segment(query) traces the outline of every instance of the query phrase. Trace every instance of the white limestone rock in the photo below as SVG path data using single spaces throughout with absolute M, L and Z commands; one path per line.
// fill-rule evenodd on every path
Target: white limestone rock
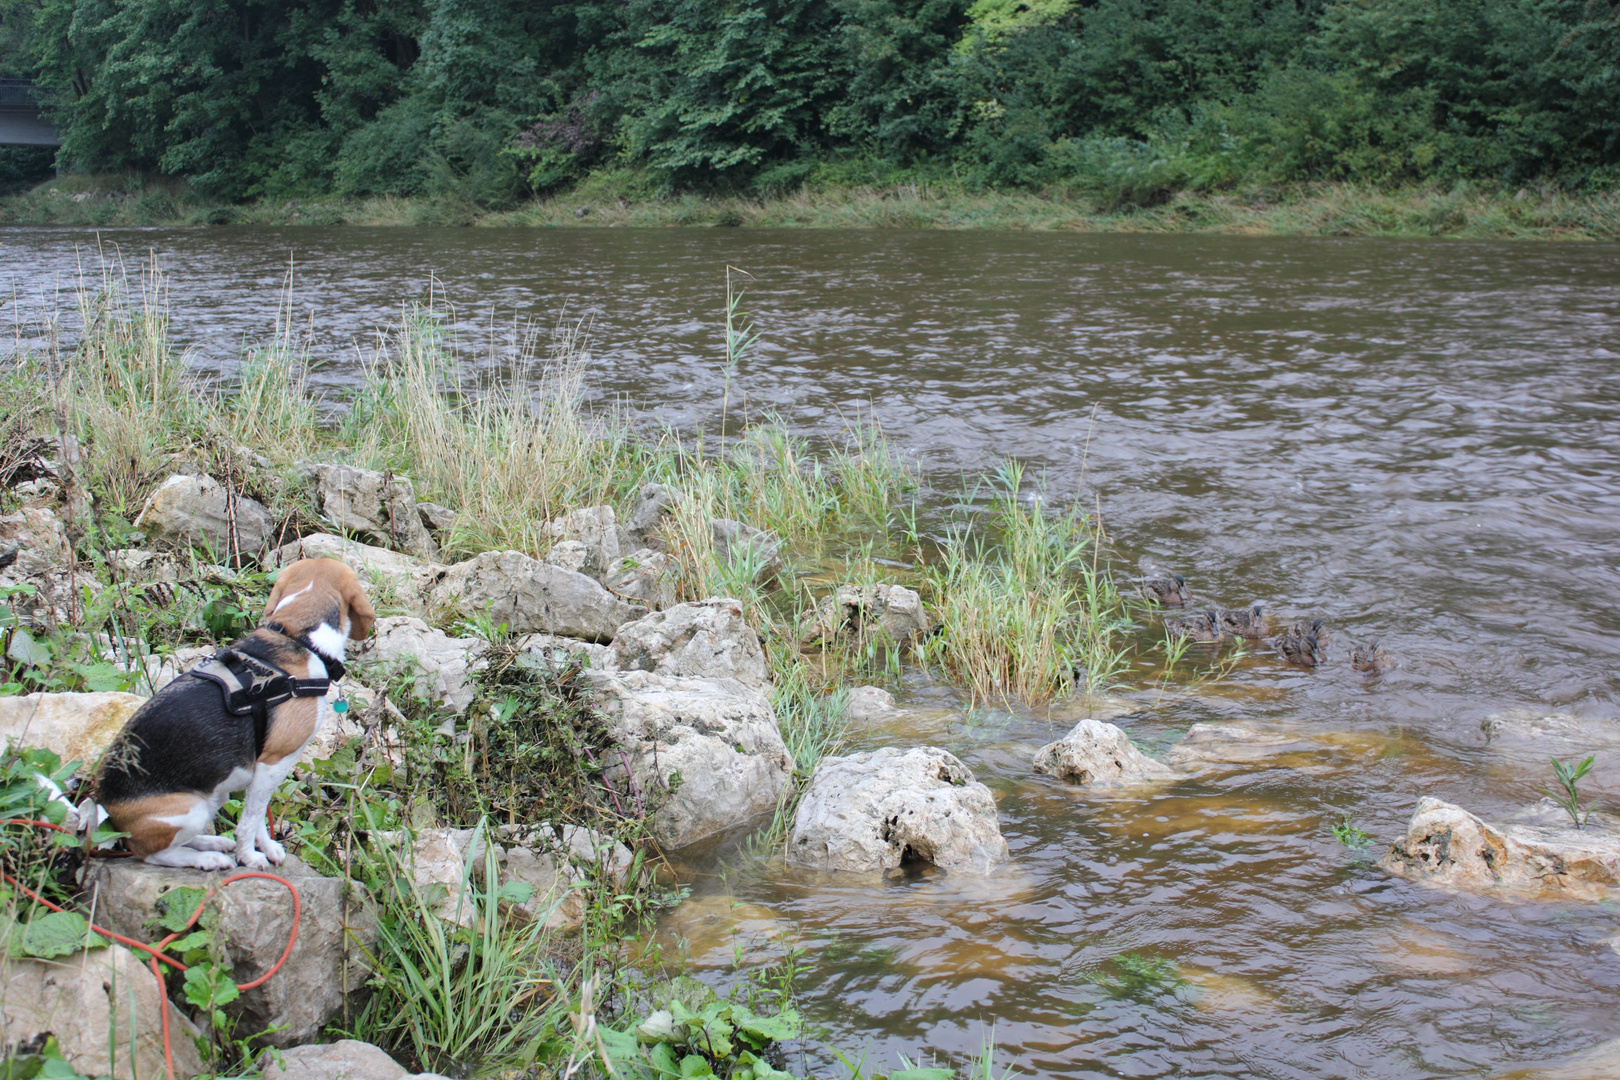
M 817 767 L 799 807 L 787 851 L 792 862 L 834 871 L 886 873 L 908 862 L 928 862 L 954 873 L 988 875 L 1010 856 L 1000 831 L 993 794 L 951 753 L 934 747 L 886 748 L 860 754 L 824 758 Z
M 782 570 L 781 541 L 767 532 L 732 519 L 715 518 L 710 525 L 716 560 L 722 564 L 740 568 L 751 567 L 754 583 L 766 583 Z
M 0 697 L 0 746 L 37 747 L 50 750 L 64 762 L 79 761 L 93 768 L 129 718 L 146 700 L 136 695 L 118 692 L 92 693 L 41 693 Z
M 1460 807 L 1432 797 L 1421 798 L 1405 835 L 1394 843 L 1380 865 L 1398 877 L 1451 889 L 1524 897 L 1543 896 L 1596 900 L 1612 896 L 1620 879 L 1620 821 L 1608 815 L 1593 814 L 1584 829 L 1577 830 L 1564 810 L 1546 798 L 1500 825 L 1489 824 Z
M 661 611 L 676 604 L 676 586 L 680 573 L 679 565 L 674 556 L 647 548 L 638 548 L 630 554 L 613 562 L 603 580 L 608 590 L 623 599 L 644 604 L 650 611 Z
M 1142 754 L 1123 730 L 1112 724 L 1088 718 L 1080 720 L 1064 738 L 1046 745 L 1036 752 L 1032 763 L 1036 772 L 1049 774 L 1081 784 L 1090 789 L 1104 789 L 1176 780 L 1179 775 L 1172 769 Z
M 432 560 L 438 558 L 438 547 L 424 523 L 415 498 L 414 485 L 407 477 L 346 465 L 317 463 L 308 467 L 315 482 L 317 503 L 323 516 L 338 530 L 356 535 L 367 542 L 396 549 L 421 558 Z
M 220 482 L 208 475 L 172 475 L 151 494 L 134 524 L 156 546 L 178 549 L 202 547 L 221 560 L 233 552 L 232 531 L 234 521 L 235 550 L 246 555 L 256 554 L 263 550 L 275 529 L 275 519 L 265 506 L 246 496 L 232 496 Z
M 897 645 L 912 643 L 927 634 L 931 625 L 918 593 L 899 585 L 879 584 L 874 586 L 844 585 L 822 600 L 812 621 L 800 639 L 806 645 L 843 639 L 861 642 L 874 641 Z
M 619 627 L 610 648 L 610 666 L 620 670 L 637 670 L 684 678 L 733 679 L 752 687 L 763 687 L 767 682 L 765 657 L 757 635 L 748 623 L 740 601 L 723 597 L 682 604 L 653 613 Z
M 448 568 L 432 591 L 435 606 L 457 612 L 464 617 L 486 617 L 517 634 L 544 632 L 601 642 L 610 641 L 619 626 L 644 612 L 608 592 L 599 582 L 579 573 L 543 563 L 516 551 L 485 552 Z
M 0 957 L 0 1054 L 21 1046 L 42 1046 L 46 1034 L 54 1035 L 64 1059 L 80 1076 L 111 1076 L 119 1080 L 151 1080 L 166 1075 L 160 1009 L 167 1009 L 176 1076 L 192 1077 L 204 1071 L 194 1040 L 202 1033 L 168 999 L 148 967 L 131 949 L 115 944 L 47 960 Z
M 279 1028 L 265 1040 L 273 1046 L 290 1046 L 316 1038 L 342 1010 L 346 996 L 352 1010 L 362 1007 L 368 995 L 366 952 L 376 953 L 376 912 L 363 888 L 343 880 L 318 876 L 293 856 L 275 871 L 297 885 L 301 904 L 296 941 L 284 967 L 269 981 L 243 995 L 225 1008 L 247 1033 Z M 243 983 L 268 970 L 281 956 L 293 927 L 291 898 L 282 884 L 253 878 L 220 890 L 208 903 L 218 912 L 218 940 L 236 980 Z M 95 904 L 97 923 L 133 939 L 153 944 L 168 932 L 155 925 L 158 896 L 176 886 L 207 887 L 227 875 L 155 866 L 135 860 L 92 860 L 85 884 Z
M 669 848 L 681 848 L 774 809 L 794 771 L 769 700 L 758 688 L 729 679 L 680 678 L 643 671 L 593 671 L 586 675 L 623 757 L 606 771 L 607 778 L 651 810 L 650 828 L 660 843 Z

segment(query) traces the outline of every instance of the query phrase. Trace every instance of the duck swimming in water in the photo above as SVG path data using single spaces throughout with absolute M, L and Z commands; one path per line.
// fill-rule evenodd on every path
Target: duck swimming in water
M 1183 575 L 1174 574 L 1167 578 L 1145 579 L 1141 584 L 1141 593 L 1148 599 L 1165 606 L 1182 607 L 1190 600 L 1190 594 L 1186 587 Z
M 1315 637 L 1319 646 L 1324 649 L 1331 639 L 1331 632 L 1325 628 L 1323 619 L 1318 618 L 1310 621 L 1298 621 L 1291 626 L 1285 635 L 1300 638 L 1311 636 Z
M 1393 662 L 1381 646 L 1378 638 L 1372 638 L 1367 643 L 1354 647 L 1351 654 L 1352 666 L 1357 671 L 1380 673 L 1392 666 Z
M 1266 625 L 1261 613 L 1261 605 L 1257 603 L 1246 609 L 1223 610 L 1215 613 L 1224 632 L 1233 636 L 1249 639 L 1259 639 L 1265 635 Z
M 1291 664 L 1307 668 L 1315 668 L 1326 658 L 1320 642 L 1311 624 L 1300 622 L 1293 625 L 1278 643 L 1278 650 L 1283 659 Z M 1315 620 L 1314 627 L 1320 627 L 1322 620 Z
M 1185 639 L 1196 642 L 1220 642 L 1227 636 L 1220 626 L 1216 613 L 1213 609 L 1200 616 L 1188 618 L 1167 620 L 1164 625 L 1166 633 L 1172 637 Z

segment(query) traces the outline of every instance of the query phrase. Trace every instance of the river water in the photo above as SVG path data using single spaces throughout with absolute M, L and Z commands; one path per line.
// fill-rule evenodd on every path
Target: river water
M 268 336 L 291 259 L 290 305 L 329 386 L 352 378 L 358 341 L 429 296 L 468 340 L 508 341 L 520 321 L 589 320 L 592 397 L 686 429 L 717 419 L 725 266 L 751 273 L 743 306 L 763 334 L 735 383 L 751 410 L 775 409 L 794 430 L 822 438 L 869 410 L 923 475 L 934 506 L 950 502 L 961 480 L 1013 455 L 1044 471 L 1050 498 L 1096 504 L 1128 562 L 1182 572 L 1198 597 L 1230 606 L 1261 600 L 1280 618 L 1324 617 L 1335 630 L 1336 662 L 1308 674 L 1256 653 L 1219 681 L 1161 693 L 1146 666 L 1110 705 L 1140 743 L 1162 750 L 1195 722 L 1241 723 L 1299 735 L 1302 751 L 1235 765 L 1151 795 L 1099 800 L 1029 772 L 1029 754 L 1086 711 L 968 710 L 948 691 L 910 675 L 899 718 L 858 733 L 855 748 L 931 743 L 951 748 L 995 791 L 1014 862 L 986 882 L 924 872 L 880 885 L 818 877 L 722 848 L 687 854 L 677 866 L 694 893 L 660 932 L 711 980 L 737 979 L 790 944 L 802 949 L 801 1006 L 822 1037 L 887 1069 L 903 1054 L 961 1061 L 993 1034 L 1002 1066 L 1062 1077 L 1481 1078 L 1620 1037 L 1620 915 L 1614 905 L 1515 903 L 1435 892 L 1387 877 L 1372 864 L 1426 793 L 1493 817 L 1525 805 L 1550 778 L 1547 756 L 1598 752 L 1589 790 L 1620 800 L 1620 251 L 1612 246 L 1112 235 L 706 230 L 214 229 L 0 232 L 1 322 L 18 342 L 99 257 L 121 257 L 133 275 L 151 251 L 169 274 L 175 332 L 205 369 L 229 369 L 242 342 Z M 1569 738 L 1486 740 L 1484 719 L 1564 715 Z M 1346 643 L 1378 634 L 1398 666 L 1379 678 L 1350 671 Z M 1346 813 L 1376 841 L 1360 854 L 1337 843 L 1329 828 Z M 1155 977 L 1120 979 L 1122 955 Z

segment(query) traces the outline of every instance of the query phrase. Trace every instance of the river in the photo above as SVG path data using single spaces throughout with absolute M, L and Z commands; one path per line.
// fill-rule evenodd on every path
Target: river
M 958 1061 L 993 1033 L 1001 1064 L 1046 1077 L 1478 1078 L 1620 1037 L 1620 917 L 1612 905 L 1518 903 L 1442 894 L 1387 877 L 1372 864 L 1427 793 L 1491 817 L 1521 807 L 1551 780 L 1547 755 L 1599 752 L 1587 789 L 1613 802 L 1620 794 L 1620 259 L 1615 246 L 974 232 L 219 229 L 0 230 L 1 323 L 10 342 L 37 339 L 37 320 L 101 253 L 121 256 L 133 275 L 152 251 L 170 276 L 174 331 L 204 370 L 229 370 L 241 342 L 268 336 L 291 260 L 290 308 L 328 387 L 352 379 L 358 342 L 428 295 L 467 340 L 493 341 L 492 365 L 522 322 L 589 321 L 592 400 L 688 430 L 718 419 L 724 267 L 746 270 L 743 306 L 762 334 L 732 392 L 816 439 L 869 410 L 920 472 L 933 507 L 955 499 L 962 478 L 1015 455 L 1045 474 L 1049 499 L 1097 505 L 1127 563 L 1182 572 L 1200 599 L 1328 620 L 1339 662 L 1304 673 L 1257 652 L 1218 682 L 1160 695 L 1146 670 L 1122 693 L 1133 738 L 1162 749 L 1197 721 L 1242 722 L 1299 732 L 1310 751 L 1235 768 L 1146 797 L 1090 799 L 1028 770 L 1029 754 L 1084 712 L 976 711 L 912 673 L 899 719 L 858 733 L 856 747 L 927 742 L 950 747 L 995 791 L 1014 862 L 986 882 L 923 872 L 879 886 L 820 878 L 720 849 L 690 853 L 677 864 L 694 893 L 662 929 L 702 973 L 725 980 L 791 942 L 802 948 L 801 1005 L 820 1035 L 882 1069 L 925 1050 Z M 1487 741 L 1481 721 L 1555 713 L 1576 718 L 1574 741 Z M 1398 666 L 1378 678 L 1350 671 L 1345 645 L 1378 634 Z M 1153 967 L 1159 988 L 1104 979 L 1126 953 Z M 1339 845 L 1329 828 L 1345 814 L 1376 839 L 1363 853 Z

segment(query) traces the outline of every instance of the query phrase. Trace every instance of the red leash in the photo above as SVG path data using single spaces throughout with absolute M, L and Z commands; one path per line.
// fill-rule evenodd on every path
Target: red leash
M 163 1046 L 168 1080 L 175 1080 L 169 1023 L 167 988 L 158 963 L 167 964 L 180 971 L 187 971 L 187 966 L 163 953 L 164 949 L 191 929 L 200 917 L 208 900 L 221 888 L 234 882 L 257 878 L 277 882 L 286 887 L 291 895 L 293 907 L 293 921 L 288 941 L 280 957 L 268 971 L 252 981 L 236 985 L 239 991 L 251 990 L 263 984 L 278 972 L 288 959 L 297 939 L 301 910 L 301 900 L 296 887 L 284 877 L 264 872 L 251 871 L 231 875 L 208 889 L 182 930 L 170 934 L 154 946 L 123 936 L 92 923 L 90 929 L 105 937 L 149 954 L 150 967 L 159 984 Z M 35 901 L 57 912 L 65 912 L 63 908 L 42 897 L 1 870 L 0 877 Z M 46 821 L 16 818 L 0 820 L 0 826 L 16 824 L 43 828 L 73 835 L 73 831 Z

